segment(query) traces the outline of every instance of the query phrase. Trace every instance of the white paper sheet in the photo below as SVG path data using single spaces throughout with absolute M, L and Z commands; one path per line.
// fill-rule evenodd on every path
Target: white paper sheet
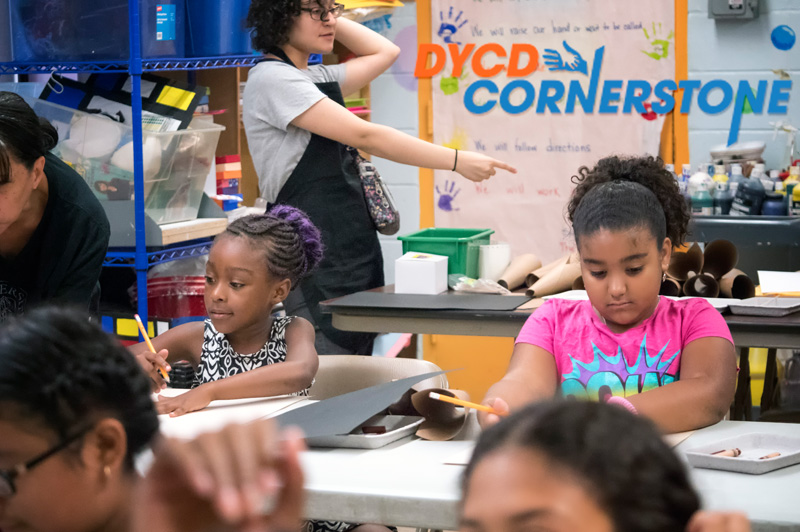
M 800 272 L 766 271 L 759 270 L 758 273 L 762 294 L 788 292 L 800 292 Z

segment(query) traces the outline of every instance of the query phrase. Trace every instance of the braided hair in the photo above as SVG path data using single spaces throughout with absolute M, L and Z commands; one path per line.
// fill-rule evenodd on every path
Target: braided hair
M 699 499 L 692 487 L 681 461 L 663 440 L 653 424 L 618 407 L 590 401 L 566 401 L 562 399 L 535 403 L 502 420 L 482 433 L 463 477 L 464 500 L 469 489 L 470 480 L 478 464 L 489 455 L 507 448 L 529 450 L 542 456 L 546 462 L 574 473 L 601 508 L 606 509 L 617 532 L 673 532 L 685 530 L 690 518 L 699 508 Z
M 32 419 L 53 431 L 62 439 L 69 437 L 92 422 L 108 416 L 118 419 L 125 429 L 127 440 L 126 466 L 132 472 L 134 456 L 147 447 L 158 431 L 158 418 L 151 398 L 148 379 L 135 359 L 121 344 L 89 320 L 88 315 L 79 310 L 56 307 L 43 307 L 8 320 L 0 329 L 0 403 L 5 416 L 13 412 L 22 419 Z
M 49 152 L 58 143 L 58 134 L 55 128 L 46 120 L 37 116 L 33 110 L 22 97 L 15 93 L 0 91 L 0 184 L 8 182 L 10 174 L 10 157 L 12 156 L 27 169 L 31 169 L 35 161 Z
M 568 206 L 568 216 L 571 223 L 577 244 L 580 237 L 591 234 L 600 229 L 615 231 L 641 227 L 649 229 L 660 247 L 665 238 L 669 237 L 673 245 L 677 246 L 683 243 L 686 236 L 690 215 L 684 199 L 673 176 L 665 169 L 662 161 L 651 156 L 629 157 L 610 156 L 600 160 L 592 169 L 581 167 L 577 176 L 573 176 L 572 180 L 576 185 Z
M 217 236 L 218 239 L 230 235 L 248 239 L 254 245 L 263 251 L 267 270 L 278 279 L 289 279 L 293 288 L 306 275 L 313 271 L 322 259 L 323 249 L 320 232 L 303 211 L 286 205 L 275 205 L 267 213 L 244 216 L 233 221 L 224 232 Z

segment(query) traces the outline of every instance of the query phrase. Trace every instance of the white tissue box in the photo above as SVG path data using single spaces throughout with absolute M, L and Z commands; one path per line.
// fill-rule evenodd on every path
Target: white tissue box
M 448 257 L 420 252 L 408 252 L 395 261 L 395 293 L 435 295 L 447 291 Z

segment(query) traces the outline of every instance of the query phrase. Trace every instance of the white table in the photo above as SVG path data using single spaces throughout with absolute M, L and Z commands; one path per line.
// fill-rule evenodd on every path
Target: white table
M 430 442 L 415 440 L 395 444 L 373 451 L 313 449 L 304 453 L 303 462 L 306 473 L 307 507 L 306 513 L 309 518 L 322 518 L 354 522 L 452 530 L 458 529 L 457 516 L 461 476 L 465 467 L 443 464 L 448 458 L 472 446 L 472 441 Z M 707 509 L 744 511 L 751 518 L 754 532 L 800 531 L 800 464 L 763 475 L 748 475 L 692 468 L 690 475 Z M 716 425 L 696 432 L 677 447 L 678 451 L 736 435 L 752 432 L 790 434 L 800 437 L 800 425 L 724 421 Z

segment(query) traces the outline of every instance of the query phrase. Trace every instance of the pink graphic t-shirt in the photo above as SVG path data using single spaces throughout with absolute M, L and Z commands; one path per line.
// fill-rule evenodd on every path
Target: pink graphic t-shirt
M 562 395 L 585 399 L 598 400 L 602 392 L 624 397 L 647 391 L 679 379 L 681 356 L 684 346 L 697 339 L 707 337 L 721 337 L 733 343 L 729 329 L 720 313 L 702 298 L 678 300 L 661 297 L 654 313 L 641 324 L 620 334 L 612 332 L 594 311 L 590 301 L 551 299 L 534 312 L 524 324 L 516 342 L 532 344 L 546 350 L 554 356 L 559 377 Z

